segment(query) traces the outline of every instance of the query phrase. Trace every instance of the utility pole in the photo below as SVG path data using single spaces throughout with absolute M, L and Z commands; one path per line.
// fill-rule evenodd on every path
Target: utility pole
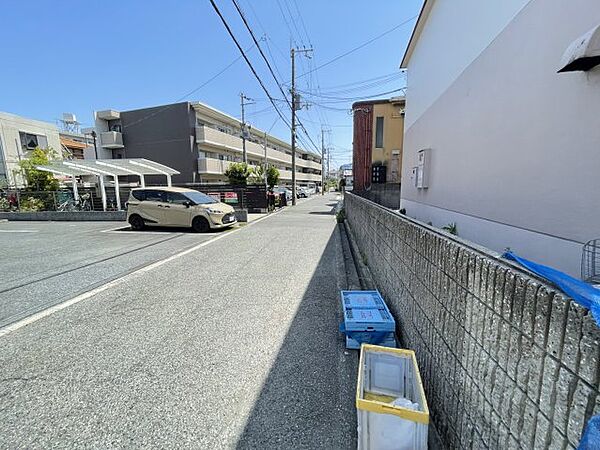
M 243 162 L 247 164 L 246 140 L 246 133 L 245 112 L 245 105 L 253 104 L 252 99 L 245 96 L 244 93 L 240 93 L 241 113 L 241 124 L 242 140 L 243 158 Z
M 325 179 L 324 164 L 325 152 L 324 137 L 324 133 L 325 131 L 323 127 L 321 127 L 321 131 L 322 157 L 321 161 L 322 181 L 321 191 L 323 196 L 325 193 Z
M 296 184 L 296 111 L 301 108 L 299 96 L 296 92 L 295 87 L 295 53 L 303 53 L 308 56 L 309 53 L 312 52 L 312 48 L 306 49 L 307 48 L 300 49 L 296 49 L 292 47 L 290 52 L 291 58 L 291 102 L 292 108 L 291 115 L 291 137 L 292 159 L 292 205 L 295 206 L 297 193 Z
M 97 146 L 97 140 L 96 142 L 97 136 L 97 134 L 95 130 L 92 130 L 91 133 L 93 140 L 95 154 L 95 158 L 97 161 L 98 157 Z
M 268 190 L 268 173 L 267 152 L 267 133 L 265 130 L 264 135 L 264 173 L 265 185 L 266 193 Z

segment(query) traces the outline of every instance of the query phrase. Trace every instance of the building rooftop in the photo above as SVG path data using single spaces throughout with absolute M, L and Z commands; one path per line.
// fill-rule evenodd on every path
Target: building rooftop
M 394 103 L 405 103 L 405 97 L 396 96 L 398 97 L 387 98 L 383 99 L 375 99 L 358 101 L 352 104 L 352 109 L 357 107 L 369 105 L 381 104 Z
M 401 70 L 407 68 L 407 66 L 417 41 L 422 31 L 427 18 L 432 8 L 433 4 L 435 0 L 424 0 L 420 13 L 410 38 L 409 42 L 402 59 L 400 66 Z

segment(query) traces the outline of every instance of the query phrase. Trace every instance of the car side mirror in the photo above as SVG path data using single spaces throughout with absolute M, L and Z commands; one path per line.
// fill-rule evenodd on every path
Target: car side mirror
M 191 206 L 191 202 L 189 201 L 184 201 L 183 204 L 187 207 L 185 208 L 190 208 Z

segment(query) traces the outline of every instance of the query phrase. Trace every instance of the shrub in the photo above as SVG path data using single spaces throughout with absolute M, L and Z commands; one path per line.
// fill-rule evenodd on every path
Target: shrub
M 248 163 L 241 162 L 239 163 L 234 163 L 230 164 L 225 173 L 229 180 L 232 185 L 246 185 L 248 178 L 251 174 L 251 171 L 247 164 Z
M 451 223 L 450 223 L 443 227 L 441 228 L 444 230 L 453 235 L 458 235 L 457 228 L 457 226 L 455 222 Z
M 338 223 L 343 223 L 345 220 L 345 209 L 343 208 L 336 213 L 336 219 Z
M 34 212 L 42 210 L 44 207 L 44 202 L 40 199 L 33 197 L 28 197 L 20 201 L 20 211 L 25 212 Z
M 3 197 L 4 198 L 0 198 L 0 211 L 9 211 L 11 208 L 10 201 L 9 203 L 8 199 Z

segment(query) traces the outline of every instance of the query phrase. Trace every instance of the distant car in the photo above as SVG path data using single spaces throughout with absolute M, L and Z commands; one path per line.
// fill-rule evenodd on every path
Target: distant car
M 283 187 L 274 187 L 273 190 L 273 192 L 281 194 L 285 194 L 287 202 L 292 200 L 292 192 L 290 189 Z
M 307 195 L 315 195 L 316 193 L 316 187 L 312 186 L 310 186 L 305 188 Z
M 197 232 L 205 232 L 211 229 L 217 229 L 231 226 L 237 222 L 233 206 L 222 203 L 210 196 L 192 189 L 168 187 L 132 188 L 127 204 L 127 220 L 133 230 L 141 230 L 148 226 L 185 227 L 190 227 Z
M 307 198 L 309 195 L 306 188 L 302 187 L 298 187 L 297 190 L 297 198 Z

